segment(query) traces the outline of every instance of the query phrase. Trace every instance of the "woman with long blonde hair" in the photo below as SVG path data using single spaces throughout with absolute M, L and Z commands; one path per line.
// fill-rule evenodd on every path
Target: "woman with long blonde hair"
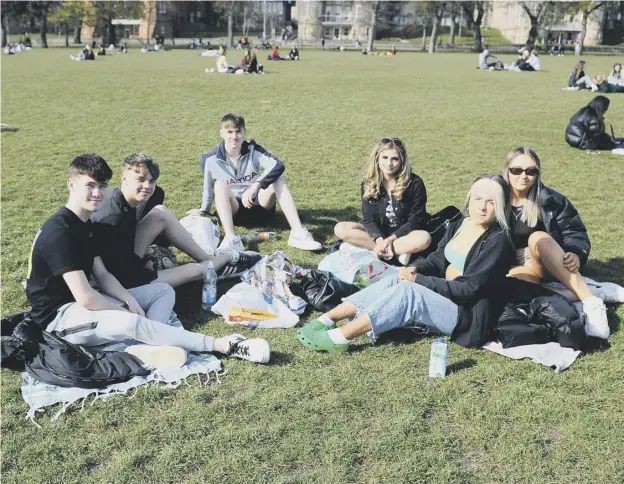
M 587 231 L 577 210 L 566 197 L 552 189 L 543 185 L 541 181 L 541 162 L 535 151 L 527 147 L 519 147 L 512 150 L 507 156 L 503 170 L 503 176 L 509 183 L 511 190 L 511 235 L 516 254 L 515 266 L 509 271 L 509 276 L 538 284 L 544 279 L 556 279 L 565 285 L 583 304 L 583 310 L 587 317 L 586 329 L 587 335 L 606 339 L 610 333 L 604 302 L 593 294 L 579 272 L 580 268 L 587 262 L 591 246 Z
M 431 236 L 424 230 L 428 219 L 426 209 L 427 195 L 423 180 L 413 172 L 407 154 L 405 144 L 398 138 L 382 138 L 373 148 L 366 163 L 364 178 L 361 185 L 362 209 L 362 223 L 348 222 L 341 222 L 336 225 L 334 231 L 337 237 L 355 246 L 371 250 L 376 257 L 391 259 L 396 256 L 401 264 L 407 265 L 412 254 L 424 251 L 431 244 Z

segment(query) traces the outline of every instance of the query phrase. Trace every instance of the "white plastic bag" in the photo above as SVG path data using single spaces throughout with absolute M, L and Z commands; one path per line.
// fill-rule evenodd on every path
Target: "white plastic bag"
M 329 255 L 319 264 L 319 269 L 324 270 L 329 270 L 342 280 L 346 282 L 351 283 L 363 288 L 387 276 L 396 274 L 398 269 L 376 258 L 369 250 L 356 247 L 345 242 L 341 244 L 339 251 Z
M 226 323 L 231 324 L 242 324 L 248 327 L 255 328 L 290 328 L 295 326 L 299 321 L 299 317 L 292 312 L 279 298 L 266 296 L 258 289 L 245 282 L 241 282 L 233 287 L 220 298 L 212 307 L 213 312 L 224 317 Z M 230 322 L 227 318 L 233 306 L 237 306 L 246 309 L 254 309 L 268 312 L 276 315 L 276 318 L 259 321 Z
M 180 223 L 191 235 L 196 243 L 209 255 L 214 255 L 215 251 L 219 244 L 220 234 L 218 227 L 208 218 L 195 215 L 190 215 L 181 219 Z

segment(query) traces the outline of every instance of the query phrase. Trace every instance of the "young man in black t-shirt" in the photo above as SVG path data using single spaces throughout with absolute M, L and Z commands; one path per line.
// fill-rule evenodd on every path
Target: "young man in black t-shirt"
M 121 187 L 107 193 L 101 208 L 91 216 L 98 231 L 108 242 L 104 247 L 101 255 L 106 266 L 125 287 L 133 287 L 153 282 L 164 282 L 174 287 L 191 281 L 204 279 L 210 261 L 220 279 L 235 277 L 251 267 L 262 258 L 258 253 L 219 249 L 214 257 L 210 256 L 197 244 L 171 211 L 163 205 L 164 192 L 155 185 L 160 173 L 158 164 L 147 155 L 141 153 L 127 156 L 124 162 Z M 172 245 L 193 258 L 197 262 L 156 271 L 146 268 L 145 254 L 160 234 L 164 235 Z M 157 197 L 156 203 L 151 203 L 152 196 Z
M 111 241 L 99 239 L 94 232 L 90 217 L 102 204 L 103 191 L 112 175 L 107 163 L 99 155 L 87 154 L 76 157 L 70 165 L 67 185 L 69 189 L 69 202 L 45 222 L 35 237 L 30 258 L 27 285 L 27 297 L 32 306 L 32 319 L 50 332 L 54 331 L 71 343 L 89 346 L 115 341 L 133 339 L 148 344 L 129 347 L 129 351 L 145 363 L 160 367 L 182 365 L 186 360 L 186 351 L 210 352 L 214 351 L 258 362 L 267 362 L 270 354 L 268 344 L 263 340 L 247 340 L 238 334 L 217 338 L 168 326 L 176 295 L 170 285 L 162 283 L 150 284 L 126 290 L 106 268 L 100 256 L 101 247 Z M 93 276 L 102 292 L 98 292 L 89 285 L 89 276 Z

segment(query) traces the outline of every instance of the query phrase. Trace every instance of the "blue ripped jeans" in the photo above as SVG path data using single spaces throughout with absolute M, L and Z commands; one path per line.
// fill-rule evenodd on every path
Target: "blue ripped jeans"
M 421 285 L 406 281 L 399 281 L 398 276 L 388 276 L 366 288 L 344 299 L 357 307 L 357 314 L 368 314 L 371 322 L 372 330 L 370 336 L 373 342 L 378 335 L 396 328 L 408 327 L 418 323 L 423 324 L 447 336 L 451 335 L 457 323 L 459 307 L 450 300 Z

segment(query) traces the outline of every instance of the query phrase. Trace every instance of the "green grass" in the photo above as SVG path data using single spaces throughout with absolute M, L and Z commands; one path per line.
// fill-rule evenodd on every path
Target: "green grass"
M 528 143 L 542 156 L 544 182 L 567 195 L 581 212 L 594 244 L 587 274 L 624 284 L 622 216 L 624 201 L 622 158 L 606 153 L 591 155 L 570 149 L 562 139 L 568 118 L 592 97 L 591 93 L 561 91 L 576 59 L 543 56 L 544 73 L 477 72 L 475 55 L 399 54 L 396 58 L 367 57 L 352 53 L 302 51 L 302 62 L 265 63 L 270 75 L 254 77 L 203 74 L 216 60 L 185 51 L 108 57 L 83 63 L 69 62 L 66 49 L 40 50 L 2 58 L 2 119 L 12 130 L 2 132 L 2 315 L 27 309 L 23 286 L 31 242 L 38 226 L 66 201 L 65 170 L 74 155 L 95 151 L 108 160 L 118 181 L 122 159 L 131 152 L 150 152 L 161 164 L 168 205 L 179 215 L 200 203 L 199 154 L 217 143 L 219 118 L 229 110 L 246 115 L 249 134 L 286 162 L 286 175 L 300 206 L 302 219 L 323 243 L 331 243 L 333 223 L 359 215 L 359 179 L 364 158 L 374 142 L 384 136 L 400 136 L 406 143 L 413 165 L 427 183 L 430 212 L 450 204 L 461 205 L 470 182 L 483 172 L 498 172 L 509 149 Z M 40 416 L 41 430 L 26 421 L 18 374 L 2 370 L 2 482 L 218 482 L 613 483 L 624 481 L 623 447 L 624 333 L 614 332 L 607 351 L 585 355 L 562 375 L 527 361 L 512 361 L 491 353 L 450 346 L 449 363 L 467 366 L 440 381 L 427 378 L 430 339 L 406 344 L 370 345 L 363 337 L 348 355 L 326 355 L 307 352 L 295 339 L 294 330 L 239 330 L 246 335 L 267 338 L 274 352 L 271 366 L 252 366 L 242 361 L 224 361 L 228 374 L 216 385 L 141 389 L 133 399 L 118 396 L 50 421 L 55 409 Z M 179 292 L 181 320 L 202 332 L 219 336 L 232 331 L 222 320 L 199 312 L 199 286 Z M 277 242 L 260 244 L 262 253 L 282 249 L 297 263 L 311 268 L 322 257 L 286 247 L 287 231 L 280 229 Z M 624 136 L 624 96 L 613 95 L 607 119 Z M 586 57 L 588 73 L 606 73 L 616 59 L 607 57 Z M 609 313 L 613 327 L 618 324 L 624 310 Z M 239 53 L 230 53 L 230 62 L 238 61 Z

